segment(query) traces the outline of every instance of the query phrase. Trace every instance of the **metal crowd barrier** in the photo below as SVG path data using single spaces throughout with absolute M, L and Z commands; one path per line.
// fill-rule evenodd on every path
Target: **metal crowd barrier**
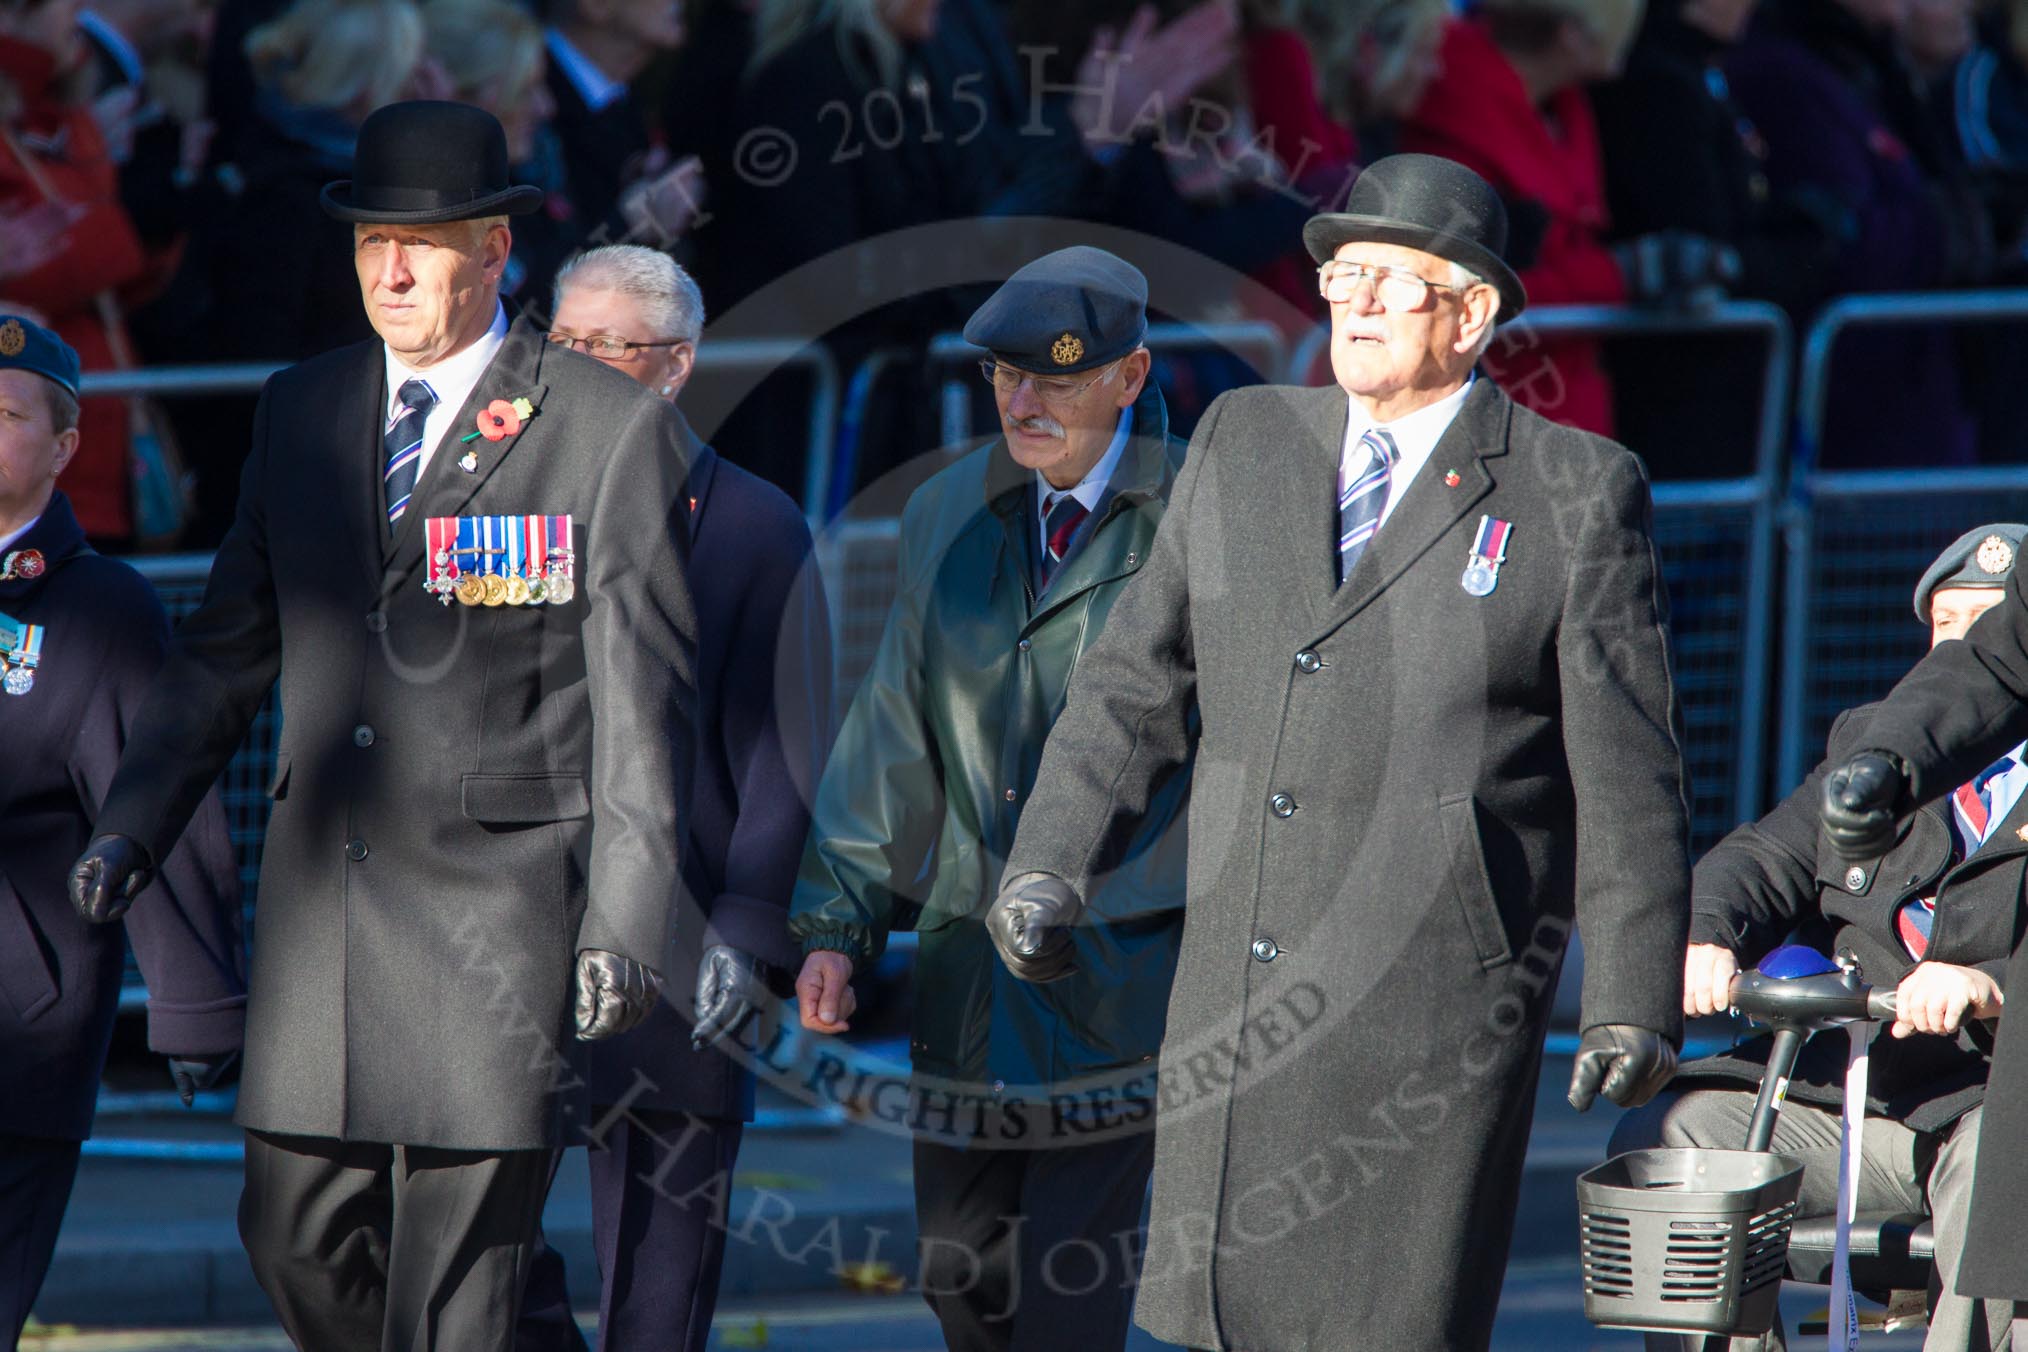
M 1914 581 L 1955 536 L 1985 521 L 2028 520 L 2028 467 L 1825 471 L 1818 469 L 1835 349 L 1843 333 L 1857 327 L 1964 325 L 2028 319 L 2028 288 L 1950 293 L 1883 293 L 1842 297 L 1819 311 L 1804 337 L 1796 389 L 1796 445 L 1782 520 L 1786 559 L 1782 604 L 1784 623 L 1778 715 L 1780 738 L 1776 783 L 1793 787 L 1821 758 L 1830 726 L 1838 712 L 1882 697 L 1927 648 L 1928 634 L 1912 612 Z
M 834 359 L 821 345 L 793 339 L 731 339 L 701 343 L 695 369 L 702 374 L 790 368 L 809 371 L 812 387 L 806 456 L 805 511 L 814 524 L 819 518 L 816 508 L 823 500 L 816 471 L 830 463 L 833 431 L 838 422 L 841 400 L 840 376 Z M 286 367 L 272 362 L 158 367 L 85 373 L 80 381 L 82 396 L 147 396 L 170 399 L 217 395 L 258 393 L 270 376 Z

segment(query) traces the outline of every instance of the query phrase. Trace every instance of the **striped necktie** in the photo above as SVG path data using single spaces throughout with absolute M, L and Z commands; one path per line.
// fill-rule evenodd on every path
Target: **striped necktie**
M 1077 530 L 1088 514 L 1087 510 L 1071 493 L 1051 494 L 1045 505 L 1045 518 L 1046 546 L 1043 573 L 1045 585 L 1069 552 Z
M 426 417 L 438 401 L 433 389 L 421 379 L 409 379 L 397 390 L 401 404 L 383 437 L 387 459 L 384 476 L 388 523 L 391 532 L 409 504 L 418 478 Z
M 1966 857 L 1979 850 L 1991 829 L 1992 781 L 2012 770 L 2015 763 L 2011 756 L 2003 756 L 1957 790 L 1951 798 L 1957 818 L 1958 833 L 1964 844 Z M 1923 897 L 1902 904 L 1895 916 L 1896 931 L 1911 954 L 1920 962 L 1924 957 L 1934 924 L 1934 897 Z
M 1343 585 L 1378 528 L 1390 493 L 1392 467 L 1398 459 L 1398 449 L 1391 434 L 1375 427 L 1364 433 L 1359 443 L 1368 453 L 1368 463 L 1355 480 L 1342 486 L 1338 500 L 1339 535 L 1338 544 L 1338 583 Z

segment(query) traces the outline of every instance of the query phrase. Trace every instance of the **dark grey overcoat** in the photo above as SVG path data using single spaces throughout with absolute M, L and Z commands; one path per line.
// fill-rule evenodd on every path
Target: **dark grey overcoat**
M 1911 799 L 1921 803 L 1943 798 L 2028 734 L 2028 591 L 2024 591 L 2024 570 L 2017 569 L 2007 583 L 2005 599 L 1975 623 L 1962 641 L 1938 644 L 1875 709 L 1859 749 L 1880 748 L 1900 754 L 1912 769 Z M 2028 1301 L 2028 1246 L 2021 1243 L 2021 1217 L 2028 1212 L 2028 1159 L 2016 1148 L 1980 1151 L 1958 1291 L 1968 1296 Z M 2011 1010 L 2000 1017 L 1980 1129 L 1982 1141 L 2015 1144 L 2028 1137 L 2028 1022 Z M 2012 953 L 2004 986 L 2018 998 L 2028 987 L 2028 945 L 2022 942 L 2028 915 L 2017 909 L 2013 918 Z M 1857 866 L 1871 870 L 1877 861 L 1859 860 Z
M 519 320 L 435 452 L 391 541 L 381 491 L 385 359 L 378 340 L 337 350 L 274 376 L 260 401 L 235 524 L 218 552 L 201 608 L 187 619 L 132 734 L 97 827 L 137 838 L 160 858 L 232 752 L 278 673 L 283 726 L 256 912 L 240 1123 L 268 1132 L 482 1150 L 536 1148 L 552 1142 L 565 1086 L 574 952 L 602 948 L 659 967 L 667 950 L 692 752 L 696 655 L 677 414 L 624 376 L 555 347 Z M 448 607 L 423 590 L 425 517 L 532 513 L 573 515 L 578 590 L 568 605 Z M 537 407 L 517 437 L 459 444 L 489 401 L 522 397 Z
M 1487 1347 L 1512 1227 L 1551 991 L 1574 918 L 1586 941 L 1584 1022 L 1640 1024 L 1678 1037 L 1689 875 L 1677 708 L 1644 471 L 1624 448 L 1541 420 L 1482 379 L 1343 589 L 1335 586 L 1336 475 L 1348 404 L 1340 389 L 1243 388 L 1219 399 L 1202 420 L 1149 561 L 1084 661 L 1050 742 L 1007 868 L 1053 872 L 1079 886 L 1103 867 L 1165 776 L 1188 754 L 1191 708 L 1202 714 L 1191 804 L 1187 920 L 1164 1046 L 1152 1228 L 1136 1317 L 1157 1336 L 1194 1347 L 1260 1352 L 1456 1352 Z M 1459 584 L 1482 514 L 1513 523 L 1510 552 L 1492 594 L 1475 598 Z

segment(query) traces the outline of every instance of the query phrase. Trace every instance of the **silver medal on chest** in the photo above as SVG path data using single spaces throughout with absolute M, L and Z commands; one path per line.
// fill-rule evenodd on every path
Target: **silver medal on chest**
M 1461 578 L 1461 587 L 1467 593 L 1475 597 L 1485 597 L 1493 592 L 1497 584 L 1497 572 L 1485 559 L 1474 557 L 1468 565 Z

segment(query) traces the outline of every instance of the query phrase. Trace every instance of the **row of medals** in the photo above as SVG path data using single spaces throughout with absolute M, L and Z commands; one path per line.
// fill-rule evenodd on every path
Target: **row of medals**
M 550 557 L 552 564 L 560 560 L 563 566 L 556 576 L 546 578 L 531 569 L 527 575 L 465 573 L 456 578 L 441 575 L 425 585 L 447 604 L 452 597 L 465 606 L 565 605 L 574 598 L 574 585 L 571 575 L 573 558 L 570 550 L 551 550 Z M 435 557 L 440 568 L 450 561 L 451 551 L 439 551 Z

